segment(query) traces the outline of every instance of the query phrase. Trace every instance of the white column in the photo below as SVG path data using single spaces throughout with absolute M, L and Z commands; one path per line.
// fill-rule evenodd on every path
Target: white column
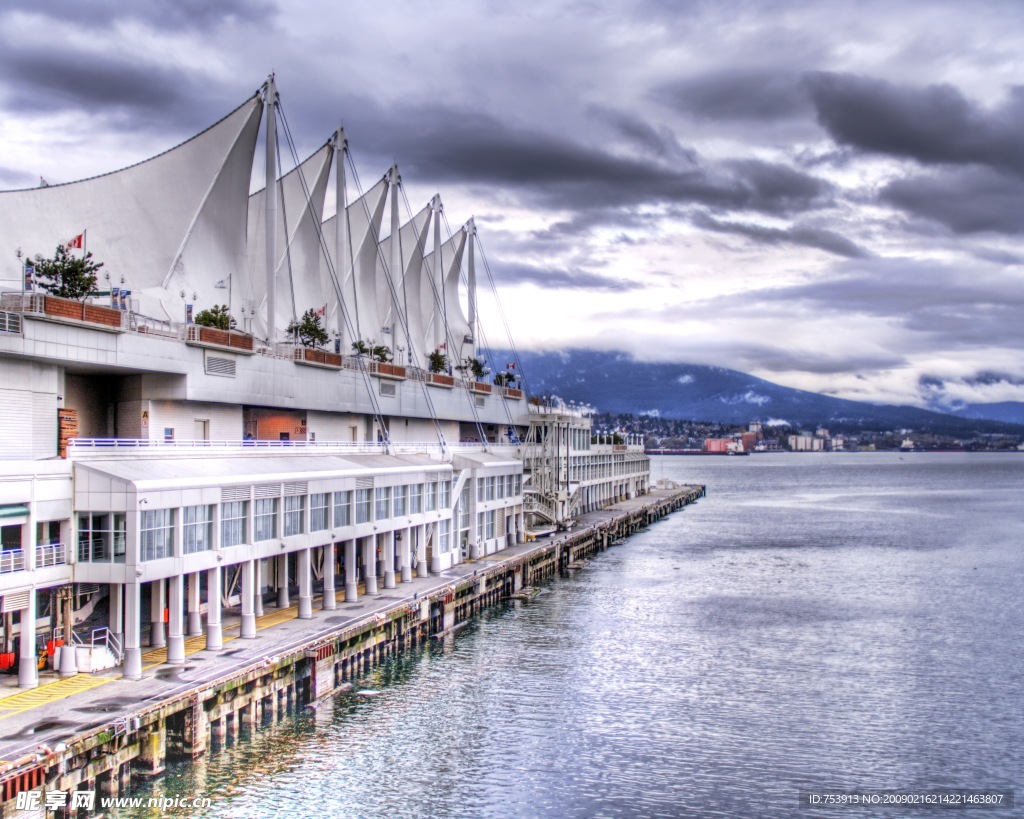
M 206 633 L 207 637 L 206 646 L 207 650 L 220 650 L 223 646 L 221 609 L 221 571 L 219 566 L 207 571 L 207 620 Z
M 426 529 L 425 525 L 421 525 L 414 528 L 416 539 L 416 554 L 417 566 L 416 568 L 417 576 L 424 577 L 428 575 L 428 566 L 426 558 Z
M 277 559 L 277 574 L 278 608 L 283 609 L 290 607 L 289 590 L 288 563 L 288 558 L 287 554 L 282 554 Z
M 402 540 L 399 545 L 399 550 L 401 562 L 401 578 L 402 582 L 412 582 L 412 562 L 411 551 L 412 529 L 407 528 L 401 531 Z
M 312 619 L 312 587 L 311 564 L 311 549 L 303 548 L 297 554 L 297 572 L 299 589 L 298 614 L 298 619 Z
M 363 553 L 365 593 L 368 595 L 378 595 L 377 577 L 376 535 L 364 537 Z
M 396 587 L 395 578 L 395 534 L 393 530 L 380 535 L 384 557 L 384 589 L 393 589 Z
M 184 598 L 183 590 L 184 582 L 184 576 L 179 573 L 168 578 L 169 631 L 167 645 L 167 662 L 171 664 L 183 664 L 185 659 L 183 610 Z
M 335 545 L 333 542 L 323 546 L 323 589 L 322 608 L 325 610 L 336 610 L 335 584 L 336 572 L 336 552 Z
M 142 678 L 141 641 L 141 606 L 140 583 L 129 583 L 124 585 L 124 658 L 123 675 L 126 680 L 138 680 Z
M 28 601 L 27 606 L 21 613 L 20 650 L 18 676 L 18 687 L 23 688 L 35 688 L 38 684 L 38 659 L 36 655 L 36 589 L 31 587 L 28 591 Z
M 164 579 L 152 581 L 150 590 L 151 598 L 151 625 L 150 646 L 155 647 L 162 647 L 166 645 L 166 632 L 163 617 L 166 606 L 165 587 Z
M 108 595 L 109 605 L 108 627 L 111 633 L 115 635 L 119 640 L 122 638 L 124 629 L 123 624 L 123 586 L 119 583 L 111 583 L 109 587 Z
M 195 572 L 188 575 L 188 606 L 187 633 L 190 637 L 203 634 L 201 608 L 201 572 Z
M 268 575 L 267 562 L 264 558 L 255 560 L 255 580 L 254 614 L 257 618 L 262 617 L 264 613 L 263 590 L 267 585 L 267 573 Z
M 251 639 L 256 636 L 256 627 L 254 607 L 255 560 L 247 560 L 242 563 L 241 599 L 241 617 L 240 638 Z
M 345 602 L 358 602 L 357 552 L 357 540 L 353 538 L 345 542 Z

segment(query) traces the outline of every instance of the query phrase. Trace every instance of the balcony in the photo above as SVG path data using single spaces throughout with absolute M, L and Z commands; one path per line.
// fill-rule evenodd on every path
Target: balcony
M 62 565 L 67 563 L 67 551 L 64 544 L 59 543 L 55 544 L 40 544 L 36 546 L 36 568 L 43 568 L 58 565 Z
M 15 572 L 24 571 L 25 567 L 24 554 L 22 549 L 11 549 L 0 552 L 0 574 Z

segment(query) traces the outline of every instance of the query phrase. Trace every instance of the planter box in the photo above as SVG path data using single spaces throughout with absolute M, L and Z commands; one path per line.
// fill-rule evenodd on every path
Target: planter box
M 84 325 L 108 332 L 124 332 L 126 312 L 117 309 L 49 295 L 38 298 L 33 295 L 27 310 L 39 314 L 40 300 L 42 303 L 41 318 L 60 323 L 70 323 Z
M 334 369 L 340 369 L 342 366 L 342 355 L 315 348 L 301 347 L 297 347 L 294 351 L 294 359 L 297 363 Z
M 235 331 L 229 331 L 193 324 L 187 325 L 186 343 L 190 345 L 230 350 L 244 354 L 254 354 L 254 340 L 253 336 Z
M 443 373 L 428 373 L 427 383 L 434 386 L 444 387 L 449 389 L 454 387 L 455 381 L 454 377 Z
M 524 394 L 522 390 L 515 388 L 509 387 L 505 387 L 502 391 L 505 397 L 518 400 L 523 398 Z
M 493 385 L 476 381 L 468 382 L 468 387 L 471 392 L 482 394 L 491 394 L 493 390 Z
M 379 362 L 375 364 L 376 370 L 376 374 L 382 377 L 396 379 L 406 379 L 406 367 L 388 363 Z

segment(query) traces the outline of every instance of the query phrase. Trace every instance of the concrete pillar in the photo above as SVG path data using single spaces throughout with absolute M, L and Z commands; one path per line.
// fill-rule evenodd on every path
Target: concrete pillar
M 141 604 L 140 585 L 136 583 L 128 583 L 123 586 L 124 602 L 124 660 L 123 675 L 125 679 L 138 680 L 142 678 L 141 644 Z
M 299 588 L 298 619 L 312 619 L 312 584 L 311 561 L 311 548 L 303 548 L 297 554 L 297 575 Z
M 357 602 L 358 598 L 358 593 L 357 584 L 358 580 L 357 573 L 357 543 L 356 539 L 352 539 L 345 542 L 345 602 Z
M 282 609 L 290 607 L 289 591 L 288 558 L 288 554 L 282 554 L 277 559 L 277 577 L 278 599 L 278 608 Z
M 426 556 L 426 535 L 425 526 L 421 525 L 411 530 L 415 535 L 415 551 L 417 564 L 416 569 L 417 576 L 424 577 L 428 575 L 428 566 Z
M 395 531 L 389 531 L 379 536 L 382 544 L 384 559 L 384 589 L 392 589 L 396 588 L 395 577 Z
M 254 593 L 256 566 L 254 560 L 247 560 L 242 563 L 241 599 L 241 615 L 240 638 L 251 639 L 256 636 L 256 623 L 254 611 Z
M 402 539 L 399 544 L 399 549 L 401 564 L 401 578 L 402 582 L 412 582 L 412 529 L 406 528 L 400 532 Z
M 123 621 L 123 586 L 119 583 L 111 583 L 109 587 L 108 595 L 109 605 L 108 627 L 110 632 L 119 640 L 122 640 L 124 630 Z
M 377 579 L 376 536 L 370 536 L 363 539 L 363 553 L 364 575 L 365 593 L 368 595 L 378 595 Z
M 166 645 L 166 634 L 163 616 L 166 606 L 165 585 L 163 580 L 156 580 L 151 582 L 151 625 L 150 646 L 155 647 L 162 647 Z
M 28 602 L 26 608 L 21 611 L 20 651 L 18 675 L 18 684 L 20 688 L 35 688 L 38 684 L 38 661 L 36 653 L 36 589 L 31 587 L 28 591 Z
M 201 574 L 198 572 L 188 575 L 188 601 L 187 634 L 190 636 L 196 636 L 203 633 L 201 610 L 201 599 L 200 595 L 201 589 Z
M 263 616 L 264 612 L 263 591 L 267 584 L 267 560 L 257 560 L 255 567 L 255 588 L 254 613 L 257 618 Z
M 206 631 L 207 637 L 206 646 L 207 650 L 221 650 L 223 647 L 221 601 L 222 590 L 221 585 L 221 571 L 219 566 L 207 571 L 207 606 L 208 610 Z
M 164 720 L 160 719 L 152 728 L 151 732 L 143 737 L 140 746 L 140 752 L 137 762 L 140 773 L 146 776 L 153 776 L 163 772 L 166 766 L 166 728 Z
M 183 606 L 184 602 L 183 588 L 184 584 L 184 576 L 179 573 L 168 578 L 169 629 L 167 647 L 167 662 L 171 664 L 183 664 L 185 659 Z
M 335 610 L 337 606 L 335 592 L 336 562 L 336 554 L 335 545 L 333 542 L 323 547 L 323 589 L 322 608 L 325 610 Z

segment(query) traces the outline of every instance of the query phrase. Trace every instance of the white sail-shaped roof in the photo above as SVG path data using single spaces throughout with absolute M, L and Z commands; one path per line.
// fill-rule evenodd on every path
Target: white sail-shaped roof
M 324 223 L 324 236 L 328 239 L 332 264 L 340 286 L 348 322 L 338 315 L 336 302 L 329 310 L 328 328 L 339 331 L 343 339 L 343 349 L 347 350 L 355 339 L 372 340 L 382 344 L 380 330 L 382 322 L 377 310 L 375 281 L 380 230 L 388 188 L 386 176 L 361 197 L 350 204 L 346 210 L 350 240 L 348 244 L 350 257 L 339 265 L 334 257 L 337 244 L 338 217 L 333 217 Z
M 422 282 L 423 270 L 423 252 L 432 213 L 429 204 L 398 230 L 402 267 L 401 271 L 391 271 L 391 278 L 394 283 L 399 315 L 396 315 L 394 299 L 387 285 L 388 270 L 383 266 L 384 259 L 391 261 L 391 237 L 380 243 L 378 257 L 378 305 L 381 310 L 383 326 L 391 327 L 391 340 L 384 343 L 394 347 L 397 362 L 397 347 L 401 346 L 414 355 L 413 365 L 424 366 L 425 342 L 420 308 L 424 297 L 432 306 L 434 299 L 429 290 L 429 283 Z M 404 326 L 408 320 L 409 333 L 407 339 Z M 410 362 L 403 356 L 402 365 Z
M 441 266 L 437 262 L 435 251 L 426 256 L 425 265 L 437 281 L 443 277 L 443 286 L 437 289 L 441 303 L 434 305 L 430 319 L 426 321 L 425 330 L 434 341 L 427 352 L 446 344 L 446 350 L 452 365 L 457 364 L 459 360 L 474 354 L 473 345 L 464 343 L 464 338 L 470 334 L 470 326 L 460 301 L 459 284 L 463 257 L 467 243 L 468 233 L 464 228 L 459 230 L 441 246 Z
M 310 308 L 317 310 L 333 300 L 331 282 L 321 275 L 322 246 L 318 227 L 322 220 L 324 199 L 333 153 L 329 145 L 325 145 L 304 162 L 279 179 L 280 190 L 276 245 L 279 255 L 275 276 L 277 295 L 275 325 L 280 331 Z M 248 237 L 248 268 L 242 276 L 239 289 L 241 300 L 235 299 L 236 303 L 245 308 L 245 316 L 252 319 L 251 328 L 256 335 L 265 336 L 267 324 L 266 256 L 263 250 L 266 243 L 265 202 L 266 188 L 249 196 Z
M 140 312 L 175 321 L 184 321 L 184 301 L 203 303 L 223 303 L 226 292 L 215 286 L 245 264 L 247 196 L 262 104 L 255 96 L 206 131 L 152 159 L 109 174 L 67 184 L 0 193 L 0 246 L 9 250 L 0 254 L 0 278 L 7 284 L 21 281 L 20 263 L 12 251 L 20 247 L 28 258 L 38 253 L 50 258 L 56 246 L 86 231 L 86 243 L 96 262 L 104 263 L 99 284 L 103 289 L 107 273 L 113 286 L 127 287 L 140 302 Z

